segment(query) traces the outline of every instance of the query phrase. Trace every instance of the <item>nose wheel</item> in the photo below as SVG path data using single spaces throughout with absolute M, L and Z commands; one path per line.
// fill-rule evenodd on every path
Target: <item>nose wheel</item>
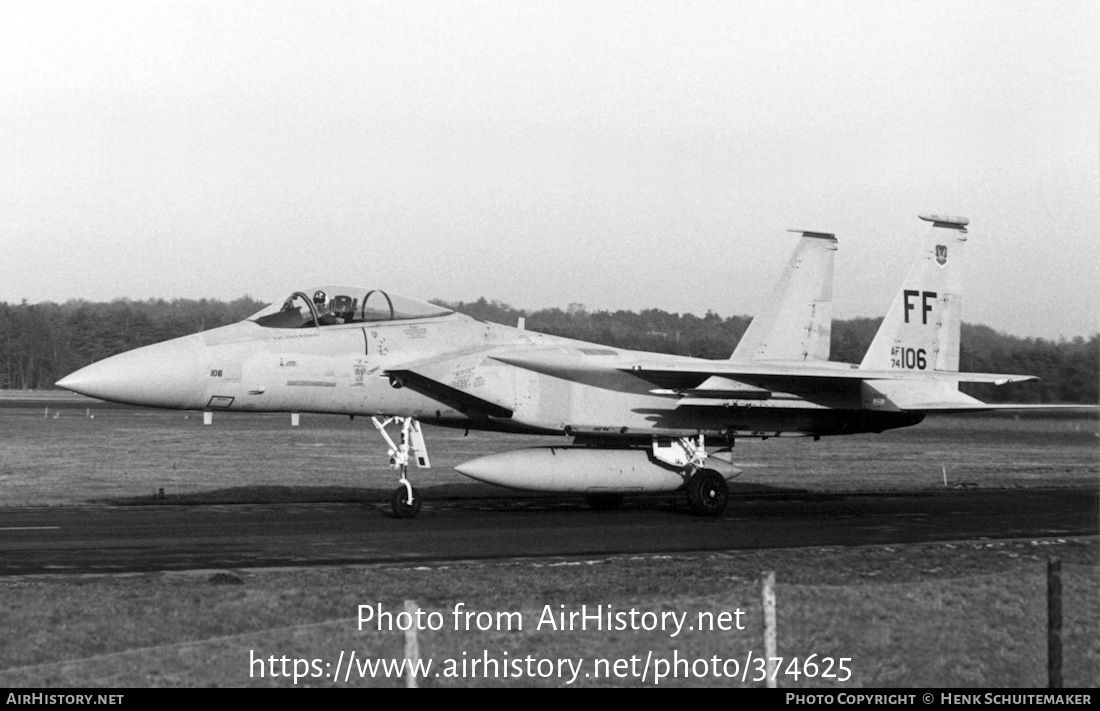
M 402 519 L 413 518 L 419 513 L 422 503 L 422 498 L 418 491 L 413 487 L 408 479 L 408 465 L 412 454 L 418 467 L 431 468 L 419 423 L 415 419 L 407 417 L 389 417 L 382 421 L 372 416 L 372 421 L 389 446 L 389 466 L 400 473 L 399 485 L 391 497 L 391 507 L 395 516 Z M 396 444 L 386 431 L 386 427 L 393 422 L 400 426 L 400 444 Z
M 419 513 L 422 503 L 422 498 L 420 494 L 406 479 L 402 479 L 403 485 L 395 489 L 391 498 L 391 508 L 396 517 L 404 519 L 414 517 Z

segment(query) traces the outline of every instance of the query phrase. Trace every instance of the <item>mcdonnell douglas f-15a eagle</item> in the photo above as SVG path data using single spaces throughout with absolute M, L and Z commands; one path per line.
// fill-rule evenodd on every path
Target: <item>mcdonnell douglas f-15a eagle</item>
M 389 447 L 390 464 L 401 476 L 390 503 L 397 517 L 415 517 L 423 500 L 408 478 L 409 463 L 430 467 L 420 422 L 467 429 L 571 436 L 571 445 L 520 449 L 460 463 L 456 470 L 475 479 L 516 489 L 583 493 L 594 508 L 613 508 L 629 493 L 686 490 L 692 509 L 702 515 L 720 515 L 728 500 L 727 480 L 738 474 L 729 449 L 738 437 L 821 436 L 885 431 L 917 424 L 930 412 L 996 409 L 959 391 L 959 382 L 1006 383 L 1036 379 L 1031 376 L 959 372 L 961 272 L 968 219 L 921 214 L 932 225 L 922 249 L 860 365 L 829 361 L 833 260 L 838 243 L 832 234 L 798 230 L 800 239 L 763 312 L 753 320 L 729 360 L 712 360 L 625 350 L 476 320 L 448 309 L 372 288 L 321 286 L 294 292 L 241 322 L 119 354 L 75 371 L 56 385 L 103 400 L 150 407 L 209 411 L 320 413 L 370 416 Z M 386 430 L 392 424 L 399 431 L 399 444 Z

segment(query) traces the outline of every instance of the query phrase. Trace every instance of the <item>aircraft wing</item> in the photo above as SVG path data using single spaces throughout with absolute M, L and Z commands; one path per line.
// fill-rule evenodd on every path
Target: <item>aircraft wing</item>
M 1034 376 L 1004 374 L 890 369 L 886 370 L 856 368 L 843 364 L 813 364 L 799 363 L 741 364 L 724 361 L 701 361 L 680 359 L 666 362 L 652 362 L 629 364 L 622 369 L 659 386 L 653 393 L 680 396 L 682 404 L 705 405 L 731 399 L 753 399 L 757 393 L 738 391 L 736 383 L 762 390 L 764 397 L 774 399 L 774 393 L 784 393 L 828 406 L 830 398 L 853 393 L 852 388 L 858 388 L 872 409 L 919 412 L 961 412 L 997 409 L 959 391 L 958 382 L 969 382 L 1001 384 L 1037 380 Z M 716 382 L 729 382 L 730 389 L 712 389 Z
M 1035 376 L 1008 374 L 973 373 L 892 369 L 888 370 L 874 370 L 849 367 L 844 364 L 833 365 L 797 363 L 788 364 L 780 363 L 754 364 L 692 359 L 632 363 L 619 365 L 618 369 L 665 387 L 674 386 L 678 382 L 692 388 L 702 378 L 718 376 L 755 385 L 765 381 L 773 385 L 786 384 L 796 392 L 801 384 L 819 386 L 822 381 L 849 380 L 869 381 L 882 380 L 899 380 L 923 382 L 968 382 L 1001 384 L 1038 380 Z
M 718 377 L 766 390 L 797 393 L 808 391 L 818 392 L 824 387 L 842 382 L 875 381 L 901 381 L 935 383 L 979 382 L 1000 384 L 1037 380 L 1034 376 L 1004 374 L 890 369 L 878 370 L 863 369 L 847 364 L 825 361 L 810 363 L 803 361 L 740 362 L 671 357 L 652 361 L 623 361 L 613 349 L 575 349 L 545 348 L 492 354 L 490 359 L 572 381 L 614 387 L 615 380 L 608 377 L 610 373 L 629 374 L 655 385 L 664 394 L 689 391 L 700 397 L 730 397 L 727 388 L 700 388 L 709 378 Z

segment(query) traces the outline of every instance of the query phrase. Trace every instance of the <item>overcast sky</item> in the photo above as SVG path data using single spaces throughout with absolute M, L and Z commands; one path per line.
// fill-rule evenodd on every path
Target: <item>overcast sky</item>
M 834 1 L 658 2 L 60 2 L 0 1 L 0 302 L 251 296 L 270 301 L 317 283 L 346 283 L 381 288 L 420 299 L 474 300 L 481 295 L 527 309 L 583 303 L 590 309 L 645 309 L 729 315 L 757 313 L 795 243 L 786 227 L 837 233 L 836 316 L 881 316 L 919 248 L 925 211 L 971 218 L 964 319 L 1022 336 L 1070 337 L 1100 330 L 1100 47 L 1096 1 Z

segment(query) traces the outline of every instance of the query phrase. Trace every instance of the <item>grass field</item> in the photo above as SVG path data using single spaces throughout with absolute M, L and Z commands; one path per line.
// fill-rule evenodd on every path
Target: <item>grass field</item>
M 0 686 L 400 686 L 393 670 L 362 679 L 356 666 L 347 681 L 328 679 L 341 654 L 391 659 L 402 658 L 403 634 L 356 626 L 358 605 L 378 605 L 395 614 L 409 597 L 447 622 L 443 629 L 420 634 L 421 655 L 435 664 L 423 686 L 564 686 L 571 673 L 540 675 L 539 660 L 572 660 L 581 665 L 573 686 L 653 686 L 655 663 L 641 679 L 643 661 L 691 660 L 660 686 L 757 686 L 755 662 L 745 677 L 728 678 L 699 660 L 736 660 L 741 673 L 749 654 L 762 655 L 760 581 L 763 571 L 776 571 L 781 685 L 837 688 L 894 686 L 1035 687 L 1046 685 L 1046 560 L 1053 555 L 1064 560 L 1064 680 L 1071 687 L 1100 686 L 1100 581 L 1096 538 L 733 552 L 712 554 L 451 563 L 438 566 L 369 566 L 97 576 L 46 576 L 0 579 Z M 0 499 L 4 505 L 68 505 L 89 502 L 120 503 L 148 498 L 160 488 L 176 501 L 351 500 L 388 497 L 396 477 L 385 465 L 384 446 L 368 421 L 303 415 L 301 427 L 291 428 L 288 416 L 218 416 L 209 428 L 196 415 L 91 407 L 58 399 L 47 416 L 45 406 L 0 408 Z M 736 484 L 819 490 L 914 490 L 945 485 L 979 487 L 1096 487 L 1099 479 L 1096 418 L 1031 418 L 937 417 L 908 430 L 835 439 L 739 441 L 735 456 L 745 471 Z M 602 605 L 621 611 L 684 614 L 741 610 L 745 630 L 688 632 L 535 629 L 546 605 L 556 610 Z M 442 497 L 485 494 L 489 490 L 450 471 L 455 463 L 482 454 L 541 443 L 531 438 L 432 429 L 426 432 L 434 469 L 414 472 L 417 483 Z M 518 612 L 524 629 L 454 630 L 451 612 L 459 601 L 472 611 Z M 500 677 L 500 661 L 535 658 L 535 675 Z M 299 678 L 271 676 L 267 658 L 302 660 Z M 826 659 L 845 659 L 852 676 L 846 681 L 821 677 Z M 790 675 L 790 658 L 813 655 L 816 676 Z M 474 674 L 470 662 L 487 656 L 498 661 L 497 675 Z M 446 675 L 446 660 L 456 661 L 455 676 Z
M 387 501 L 397 479 L 386 463 L 386 445 L 367 419 L 303 414 L 300 427 L 290 427 L 289 416 L 216 414 L 213 424 L 205 427 L 199 414 L 83 406 L 63 401 L 47 408 L 0 408 L 0 505 L 56 505 L 148 497 L 162 488 L 169 497 L 198 497 L 207 500 L 343 500 L 380 496 Z M 943 487 L 946 473 L 947 485 L 991 487 L 1046 486 L 1096 486 L 1100 467 L 1096 417 L 1024 418 L 959 416 L 930 418 L 915 427 L 883 433 L 821 439 L 789 438 L 738 441 L 734 460 L 745 470 L 735 484 L 818 490 L 907 490 Z M 454 464 L 492 452 L 543 444 L 568 444 L 568 438 L 519 436 L 424 427 L 433 468 L 412 471 L 416 486 L 499 493 L 500 489 L 479 485 L 453 471 Z
M 1097 579 L 1095 539 L 1088 540 L 983 542 L 896 547 L 832 548 L 678 556 L 640 556 L 577 560 L 523 560 L 431 566 L 381 566 L 1 579 L 0 686 L 400 686 L 400 675 L 389 673 L 345 680 L 306 676 L 315 668 L 299 669 L 302 678 L 259 676 L 252 659 L 320 660 L 329 674 L 342 653 L 401 660 L 403 633 L 356 625 L 359 604 L 397 614 L 409 597 L 444 619 L 443 629 L 419 633 L 421 655 L 442 671 L 445 661 L 489 657 L 584 660 L 584 672 L 592 674 L 597 660 L 664 659 L 744 660 L 763 654 L 760 573 L 776 571 L 778 654 L 789 658 L 849 659 L 850 680 L 780 676 L 780 687 L 1041 687 L 1046 685 L 1046 556 L 1053 554 L 1068 562 L 1063 569 L 1063 677 L 1066 687 L 1095 687 L 1100 680 L 1100 586 Z M 742 614 L 743 630 L 685 631 L 675 637 L 663 631 L 537 629 L 546 605 L 555 611 L 600 605 L 623 611 L 687 613 L 693 623 L 700 612 Z M 567 677 L 431 676 L 421 682 L 426 686 L 653 686 L 654 676 L 642 679 L 638 669 L 619 678 Z M 455 630 L 452 612 L 458 602 L 475 612 L 519 612 L 522 629 L 494 622 L 485 629 Z M 661 686 L 761 686 L 752 670 L 745 680 L 709 674 L 662 680 Z

